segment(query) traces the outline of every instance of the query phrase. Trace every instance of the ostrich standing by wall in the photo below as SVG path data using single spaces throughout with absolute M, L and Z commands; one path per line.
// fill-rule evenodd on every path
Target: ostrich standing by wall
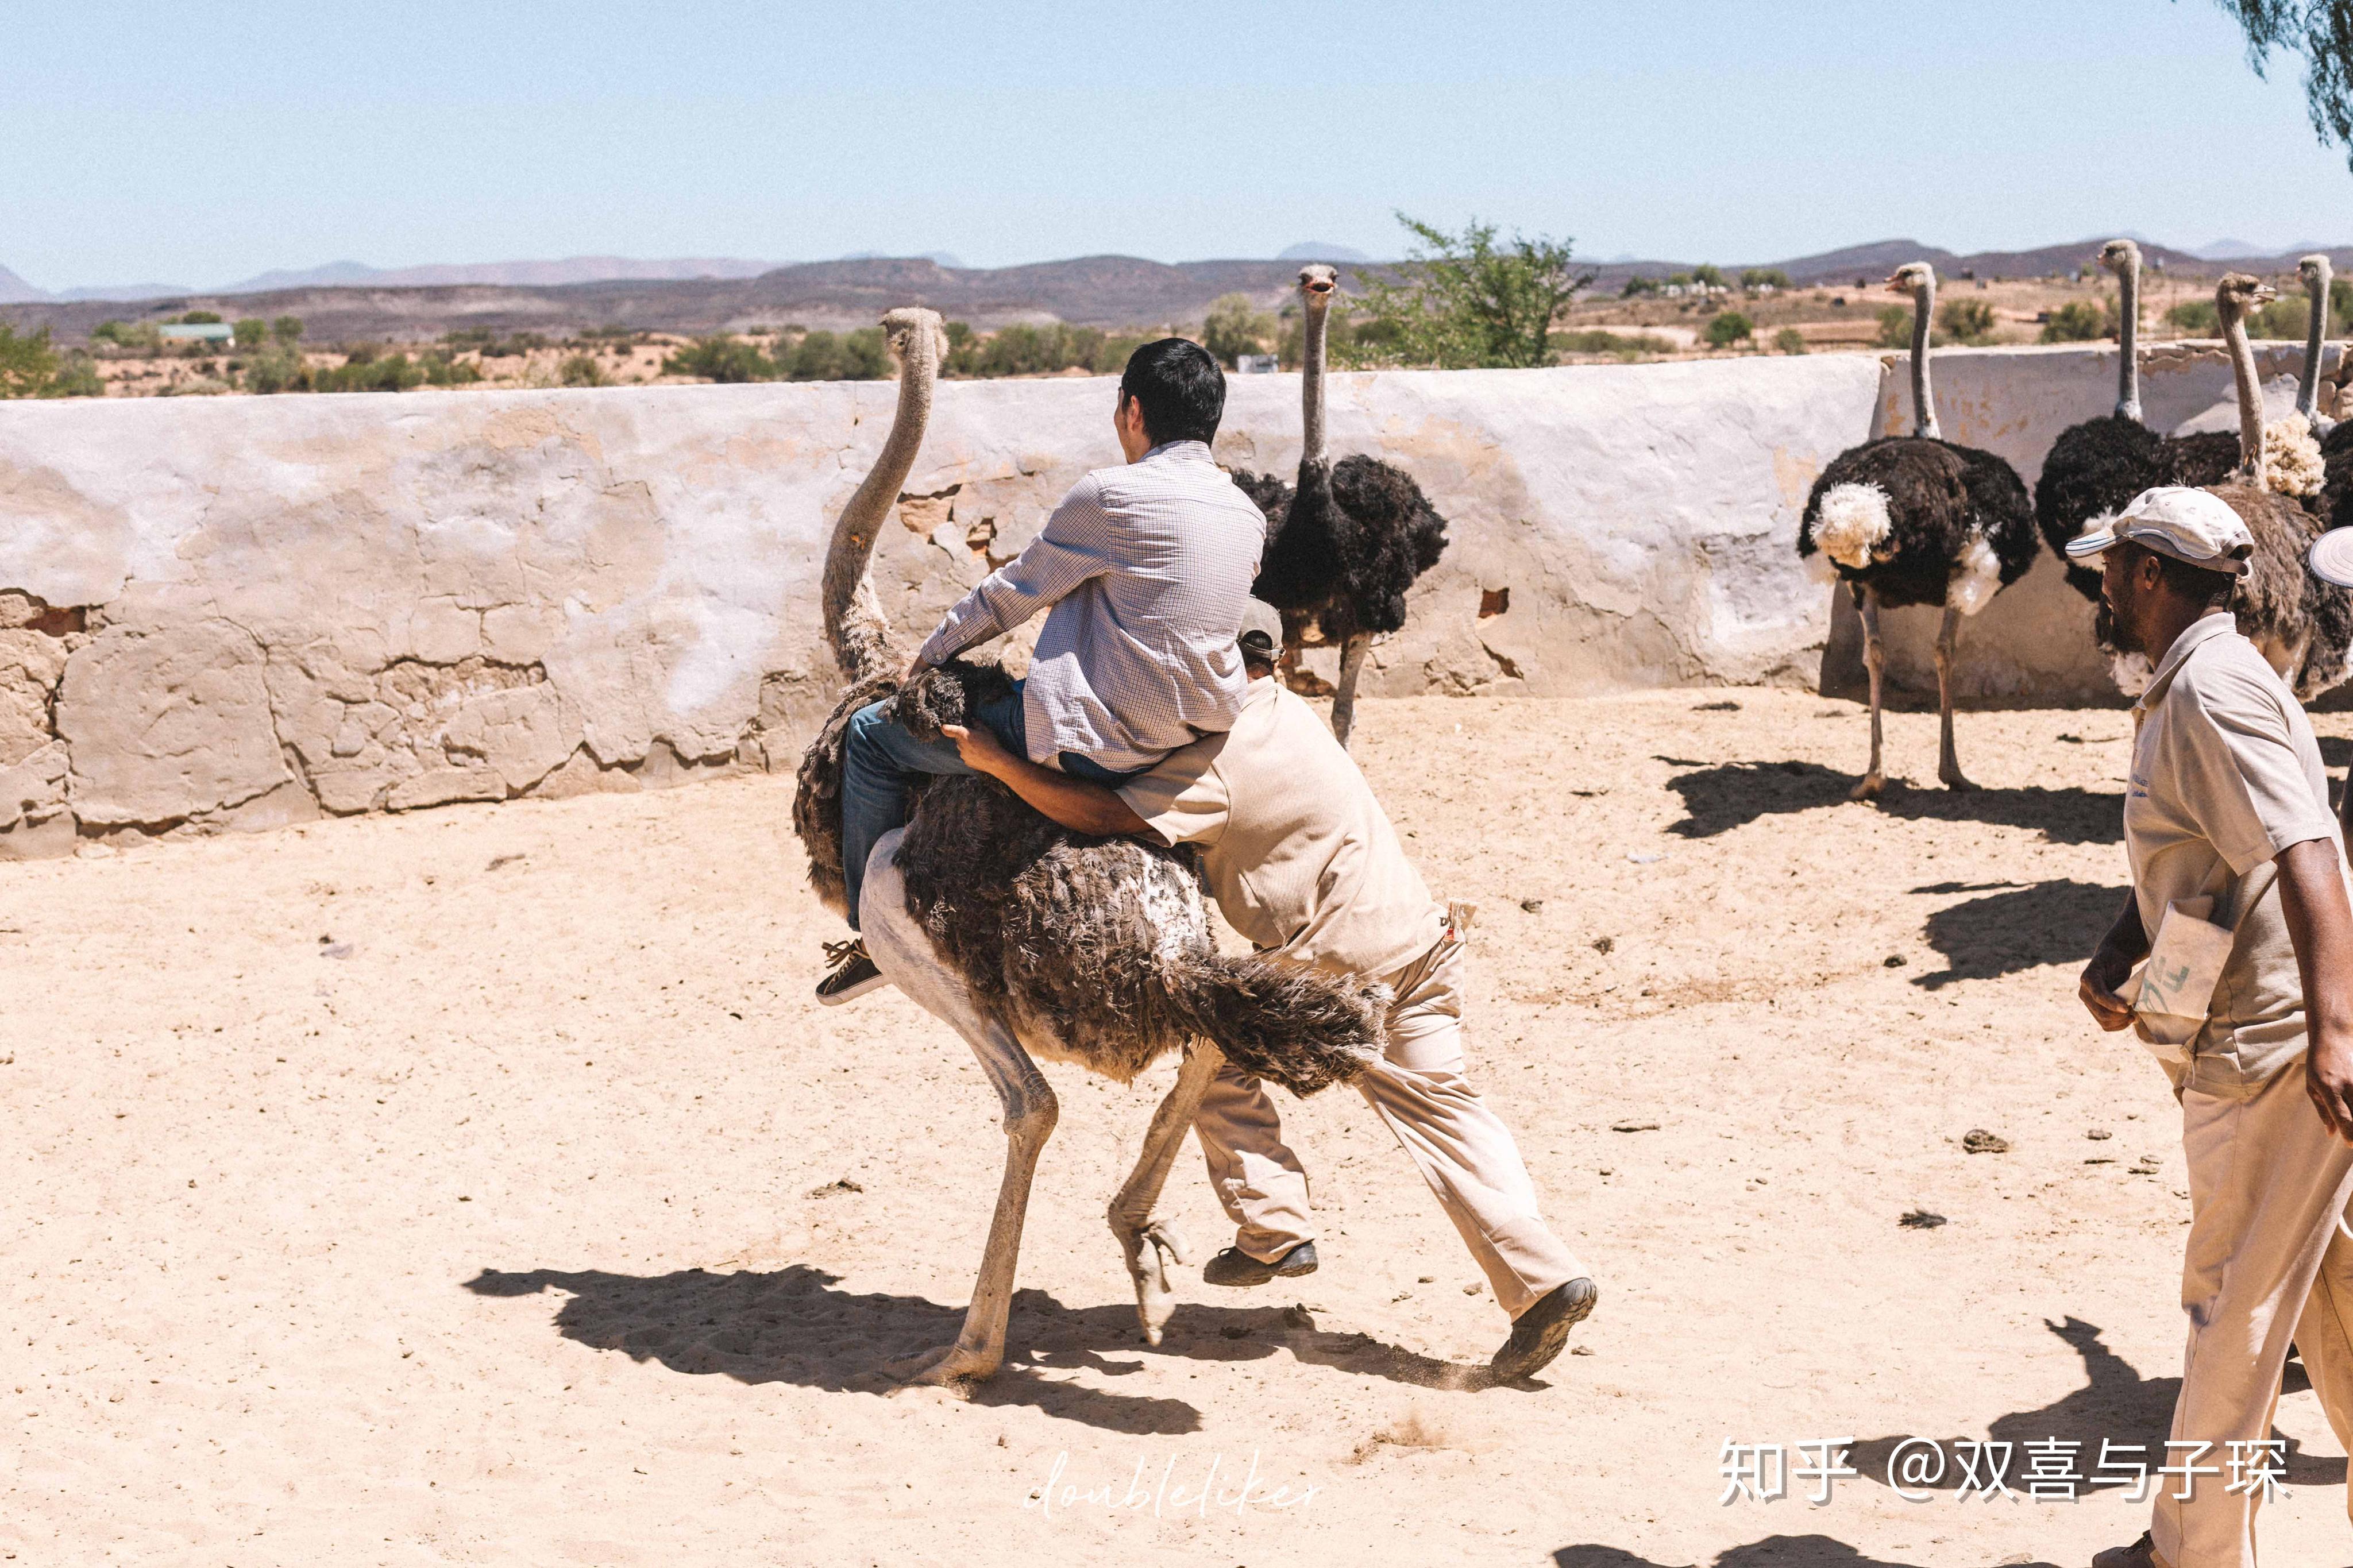
M 2161 438 L 2143 423 L 2137 357 L 2140 250 L 2130 239 L 2114 239 L 2104 245 L 2097 260 L 2117 277 L 2119 288 L 2119 363 L 2117 400 L 2111 414 L 2070 426 L 2053 441 L 2034 489 L 2035 517 L 2046 542 L 2065 565 L 2067 582 L 2088 600 L 2099 600 L 2101 574 L 2065 556 L 2064 546 L 2091 527 L 2109 521 L 2142 491 L 2161 482 Z
M 1332 716 L 1333 731 L 1345 746 L 1351 731 L 1356 685 L 1371 638 L 1403 627 L 1408 589 L 1440 559 L 1447 542 L 1445 525 L 1409 475 L 1376 458 L 1356 454 L 1332 464 L 1325 450 L 1324 376 L 1327 318 L 1338 275 L 1333 267 L 1311 263 L 1298 274 L 1303 309 L 1303 449 L 1295 491 L 1273 477 L 1239 470 L 1233 478 L 1268 517 L 1271 532 L 1254 594 L 1283 612 L 1291 658 L 1307 624 L 1313 621 L 1324 641 L 1339 643 L 1342 654 Z
M 1055 826 L 991 779 L 947 775 L 923 785 L 906 826 L 877 845 L 861 893 L 861 918 L 870 955 L 888 980 L 966 1037 L 1002 1101 L 1008 1146 L 1005 1170 L 975 1291 L 958 1340 L 891 1369 L 904 1380 L 944 1384 L 990 1376 L 1000 1364 L 1021 1232 L 1038 1156 L 1057 1119 L 1057 1100 L 1032 1058 L 1068 1060 L 1125 1082 L 1163 1055 L 1187 1049 L 1176 1086 L 1155 1115 L 1136 1167 L 1109 1212 L 1134 1283 L 1145 1340 L 1155 1344 L 1173 1305 L 1165 1260 L 1184 1260 L 1181 1242 L 1151 1211 L 1205 1089 L 1226 1058 L 1302 1095 L 1357 1075 L 1380 1054 L 1387 991 L 1274 960 L 1219 953 L 1190 858 L 1132 840 L 1085 838 Z M 866 576 L 871 550 L 923 441 L 944 335 L 936 312 L 904 308 L 881 318 L 902 368 L 895 418 L 879 459 L 834 524 L 820 593 L 826 630 L 849 688 L 802 761 L 793 814 L 820 899 L 843 909 L 839 797 L 844 739 L 852 714 L 888 695 L 918 734 L 934 735 L 1010 684 L 997 667 L 955 659 L 900 688 L 887 624 Z
M 1935 290 L 1934 268 L 1915 261 L 1898 269 L 1887 281 L 1890 291 L 1913 294 L 1915 311 L 1910 366 L 1915 425 L 1914 436 L 1876 438 L 1834 458 L 1812 487 L 1801 521 L 1798 547 L 1800 557 L 1824 556 L 1851 591 L 1863 626 L 1870 689 L 1871 753 L 1868 772 L 1852 793 L 1854 799 L 1873 799 L 1883 789 L 1882 704 L 1884 654 L 1879 626 L 1881 609 L 1940 604 L 1945 611 L 1935 650 L 1941 718 L 1938 778 L 1953 790 L 1973 788 L 1959 770 L 1954 739 L 1952 669 L 1959 624 L 2029 569 L 2037 548 L 2033 511 L 2025 487 L 2010 466 L 1997 456 L 1941 440 L 1930 384 L 1928 344 Z
M 2215 300 L 2233 371 L 2241 416 L 2240 464 L 2210 489 L 2232 507 L 2248 526 L 2255 546 L 2233 605 L 2239 627 L 2306 701 L 2344 680 L 2348 646 L 2353 643 L 2353 594 L 2316 578 L 2305 566 L 2306 552 L 2321 530 L 2317 518 L 2278 487 L 2270 470 L 2274 444 L 2264 425 L 2261 384 L 2244 320 L 2250 309 L 2275 297 L 2274 289 L 2251 275 L 2232 272 L 2220 280 Z

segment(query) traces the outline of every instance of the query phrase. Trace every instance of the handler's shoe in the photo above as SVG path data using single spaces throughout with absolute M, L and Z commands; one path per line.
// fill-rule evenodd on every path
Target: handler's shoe
M 886 981 L 869 956 L 860 938 L 840 942 L 827 942 L 825 946 L 827 961 L 834 966 L 816 988 L 817 999 L 824 1005 L 838 1005 L 852 1000 L 884 984 Z
M 2169 1568 L 2164 1559 L 2155 1552 L 2152 1534 L 2147 1531 L 2130 1546 L 2112 1548 L 2102 1552 L 2093 1559 L 2092 1568 Z
M 1273 1279 L 1303 1276 L 1314 1272 L 1319 1265 L 1312 1240 L 1299 1243 L 1272 1262 L 1262 1262 L 1231 1247 L 1225 1248 L 1204 1266 L 1202 1278 L 1207 1284 L 1232 1287 L 1260 1286 Z
M 1554 1289 L 1530 1306 L 1514 1321 L 1509 1339 L 1491 1360 L 1491 1371 L 1499 1381 L 1516 1382 L 1531 1376 L 1561 1354 L 1571 1329 L 1591 1313 L 1598 1299 L 1598 1289 L 1591 1279 L 1580 1277 Z

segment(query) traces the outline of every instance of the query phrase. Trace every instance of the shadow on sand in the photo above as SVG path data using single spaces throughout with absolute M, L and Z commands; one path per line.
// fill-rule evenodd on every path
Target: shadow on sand
M 1910 889 L 1914 894 L 1987 893 L 1930 914 L 1925 925 L 1926 941 L 1947 960 L 1946 970 L 1915 977 L 1913 984 L 1934 991 L 1959 981 L 1989 978 L 2045 964 L 2086 963 L 2121 908 L 2126 889 L 2061 879 L 2034 884 L 1936 885 Z
M 785 1382 L 829 1392 L 887 1393 L 893 1385 L 881 1365 L 952 1341 L 962 1328 L 964 1310 L 919 1298 L 839 1290 L 838 1277 L 797 1263 L 775 1271 L 715 1273 L 694 1269 L 649 1277 L 590 1271 L 486 1269 L 465 1287 L 485 1297 L 522 1297 L 552 1289 L 567 1295 L 554 1321 L 564 1337 L 686 1373 L 725 1375 L 746 1384 Z M 1087 1386 L 1066 1375 L 1082 1370 L 1113 1378 L 1143 1371 L 1145 1357 L 1167 1355 L 1225 1363 L 1257 1361 L 1285 1350 L 1300 1363 L 1425 1387 L 1469 1390 L 1492 1384 L 1485 1366 L 1440 1361 L 1356 1333 L 1324 1332 L 1303 1308 L 1273 1306 L 1237 1309 L 1180 1303 L 1157 1349 L 1142 1346 L 1132 1304 L 1071 1309 L 1042 1291 L 1023 1289 L 1011 1302 L 1006 1365 L 994 1379 L 971 1390 L 975 1404 L 1031 1406 L 1050 1415 L 1128 1435 L 1174 1436 L 1200 1430 L 1200 1411 L 1182 1400 L 1131 1394 Z
M 2086 1384 L 2045 1407 L 1998 1416 L 1987 1427 L 1987 1441 L 2012 1444 L 2006 1481 L 2021 1494 L 2030 1463 L 2025 1443 L 2046 1438 L 2076 1443 L 2075 1469 L 2087 1476 L 2096 1468 L 2103 1439 L 2123 1447 L 2144 1445 L 2153 1469 L 2162 1459 L 2179 1384 L 2179 1377 L 2147 1378 L 2103 1343 L 2100 1328 L 2073 1317 L 2045 1326 L 2076 1351 L 2084 1363 Z M 2288 1439 L 2283 1480 L 2295 1486 L 2342 1486 L 2348 1470 L 2345 1458 L 2306 1455 L 2295 1440 Z M 1858 1442 L 1848 1459 L 1866 1481 L 1886 1485 L 1888 1460 L 1907 1437 L 1899 1436 Z M 1945 1471 L 1939 1479 L 1905 1483 L 1907 1490 L 1952 1491 L 1961 1487 L 1963 1471 L 1951 1439 L 1939 1443 Z M 2285 1387 L 2289 1393 L 2308 1386 L 2297 1363 L 2290 1363 Z
M 1707 1568 L 1926 1568 L 1926 1564 L 1867 1556 L 1847 1543 L 1823 1534 L 1775 1535 L 1729 1549 L 1713 1559 Z M 1619 1548 L 1596 1545 L 1577 1545 L 1560 1548 L 1552 1554 L 1556 1568 L 1702 1568 L 1697 1564 L 1665 1564 Z M 2037 1562 L 2024 1568 L 2056 1568 L 2055 1564 Z
M 1917 788 L 1892 778 L 1872 809 L 1905 820 L 1967 821 L 2038 831 L 2051 843 L 2103 844 L 2121 842 L 2122 794 L 2072 788 L 1990 788 L 1957 792 L 1939 787 Z M 1786 761 L 1730 763 L 1699 767 L 1670 779 L 1668 785 L 1683 797 L 1685 818 L 1670 826 L 1669 832 L 1693 838 L 1715 837 L 1767 816 L 1844 805 L 1859 775 L 1836 773 L 1815 763 Z M 1662 756 L 1657 760 L 1682 766 L 1687 760 Z

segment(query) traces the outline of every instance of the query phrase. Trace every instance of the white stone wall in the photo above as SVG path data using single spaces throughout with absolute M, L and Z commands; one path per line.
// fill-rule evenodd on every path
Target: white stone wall
M 895 388 L 879 384 L 0 404 L 0 858 L 65 851 L 79 837 L 215 831 L 361 811 L 669 784 L 711 769 L 790 765 L 836 687 L 818 626 L 816 580 L 825 536 L 888 427 Z M 1637 366 L 1340 375 L 1330 389 L 1334 450 L 1373 452 L 1412 471 L 1452 526 L 1447 559 L 1417 588 L 1409 628 L 1375 650 L 1370 692 L 1568 695 L 1659 684 L 1816 682 L 1836 597 L 1798 566 L 1793 534 L 1807 489 L 1828 458 L 1897 416 L 1902 356 L 1823 355 Z M 1116 461 L 1108 379 L 944 384 L 929 438 L 874 566 L 881 599 L 909 647 L 954 597 L 1035 535 L 1056 500 L 1085 468 Z M 2095 349 L 1940 353 L 1938 381 L 1948 436 L 2003 452 L 2031 476 L 2060 427 L 2108 406 L 2114 359 Z M 2102 697 L 2080 603 L 2043 566 L 1971 625 L 1965 668 L 1972 692 L 2039 700 Z M 1288 474 L 1298 460 L 1297 378 L 1235 377 L 1219 459 Z M 2150 372 L 2147 398 L 2158 423 L 2228 395 L 2227 369 L 2213 356 Z M 1898 677 L 1926 670 L 1924 637 L 1896 626 Z

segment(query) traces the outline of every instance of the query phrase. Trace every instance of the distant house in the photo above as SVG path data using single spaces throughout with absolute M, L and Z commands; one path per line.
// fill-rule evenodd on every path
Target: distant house
M 234 327 L 227 322 L 193 324 L 177 323 L 160 326 L 158 331 L 160 338 L 165 342 L 214 342 L 226 344 L 234 342 Z
M 1239 354 L 1236 359 L 1236 374 L 1275 374 L 1280 370 L 1279 357 L 1272 354 Z

